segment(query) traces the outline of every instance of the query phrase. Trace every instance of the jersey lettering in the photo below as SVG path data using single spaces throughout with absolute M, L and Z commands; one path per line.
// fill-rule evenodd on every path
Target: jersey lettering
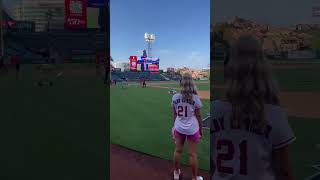
M 232 141 L 225 139 L 221 139 L 217 141 L 217 151 L 218 153 L 216 159 L 217 167 L 217 171 L 221 173 L 229 174 L 233 174 L 234 172 L 234 167 L 231 167 L 223 165 L 223 162 L 233 160 L 235 155 L 235 147 Z M 240 158 L 240 165 L 239 163 L 240 169 L 240 170 L 239 174 L 243 175 L 247 175 L 247 141 L 245 140 L 239 144 L 239 149 L 240 155 L 239 160 Z M 221 153 L 222 149 L 223 150 L 227 151 L 225 153 Z

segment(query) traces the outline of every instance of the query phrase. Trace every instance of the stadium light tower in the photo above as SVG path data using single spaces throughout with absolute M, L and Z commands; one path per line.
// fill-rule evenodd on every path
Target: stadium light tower
M 155 39 L 155 35 L 154 34 L 146 33 L 145 34 L 145 40 L 147 41 L 148 47 L 148 54 L 147 52 L 148 57 L 152 57 L 152 44 Z

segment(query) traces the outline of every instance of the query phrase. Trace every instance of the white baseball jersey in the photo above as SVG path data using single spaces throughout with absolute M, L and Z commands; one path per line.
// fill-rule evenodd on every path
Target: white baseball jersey
M 197 95 L 193 95 L 192 101 L 190 102 L 185 101 L 182 97 L 182 94 L 178 93 L 172 97 L 172 105 L 175 109 L 177 116 L 175 120 L 174 126 L 175 130 L 176 130 L 181 133 L 187 135 L 192 135 L 196 133 L 199 129 L 199 126 L 198 121 L 195 115 L 195 110 L 202 107 L 202 104 L 199 96 Z
M 231 127 L 231 120 L 232 108 L 230 103 L 222 101 L 212 101 L 211 112 L 212 117 L 210 126 L 211 132 L 211 159 L 215 166 L 215 172 L 212 180 L 269 180 L 275 180 L 275 175 L 272 166 L 272 151 L 285 146 L 291 143 L 295 140 L 294 134 L 288 122 L 287 114 L 281 107 L 268 104 L 265 105 L 265 112 L 268 125 L 267 131 L 262 134 L 254 131 L 248 127 L 239 129 Z

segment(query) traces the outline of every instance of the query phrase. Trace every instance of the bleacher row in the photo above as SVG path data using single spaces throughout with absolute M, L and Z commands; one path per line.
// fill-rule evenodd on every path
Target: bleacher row
M 112 72 L 111 75 L 111 79 L 114 80 L 120 81 L 124 78 L 126 78 L 131 81 L 139 81 L 141 77 L 147 80 L 156 81 L 163 81 L 168 80 L 163 75 L 158 73 L 142 72 Z
M 95 62 L 97 51 L 105 52 L 106 48 L 106 34 L 97 32 L 81 32 L 77 33 L 71 32 L 45 32 L 41 33 L 19 32 L 8 32 L 5 36 L 5 55 L 10 56 L 18 53 L 24 56 L 22 58 L 22 63 L 32 63 L 40 61 L 45 61 L 48 57 L 33 50 L 38 50 L 45 49 L 53 51 L 61 56 L 61 60 L 64 53 L 71 53 L 70 56 L 72 56 L 72 61 L 77 62 Z

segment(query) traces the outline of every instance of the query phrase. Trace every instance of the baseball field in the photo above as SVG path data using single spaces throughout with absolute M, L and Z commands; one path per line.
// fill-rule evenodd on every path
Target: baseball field
M 0 74 L 0 93 L 1 141 L 1 162 L 0 179 L 31 179 L 36 180 L 45 179 L 49 180 L 64 179 L 103 179 L 108 175 L 104 168 L 108 159 L 107 129 L 109 129 L 107 119 L 107 100 L 108 94 L 104 85 L 102 77 L 96 77 L 95 68 L 95 64 L 70 64 L 60 65 L 57 71 L 47 76 L 53 81 L 53 87 L 45 86 L 39 87 L 36 83 L 40 78 L 46 76 L 46 74 L 42 74 L 36 69 L 36 65 L 27 65 L 21 64 L 20 78 L 16 81 L 14 69 L 9 69 L 9 74 Z M 64 72 L 58 77 L 55 76 L 61 72 Z
M 170 159 L 171 161 L 174 148 L 174 142 L 171 135 L 171 129 L 173 126 L 173 121 L 171 103 L 172 94 L 168 92 L 170 89 L 179 88 L 179 82 L 172 81 L 168 82 L 147 82 L 147 88 L 143 88 L 137 83 L 129 83 L 129 87 L 124 89 L 119 86 L 111 86 L 110 103 L 111 107 L 110 111 L 111 115 L 110 130 L 110 139 L 112 144 L 118 144 L 133 150 L 163 159 L 169 161 L 161 168 L 158 167 L 161 162 L 157 161 L 153 166 L 157 167 L 158 171 L 167 171 L 165 175 L 159 173 L 158 177 L 161 176 L 166 179 L 171 178 L 170 170 L 171 166 Z M 199 157 L 200 169 L 209 170 L 209 129 L 204 129 L 204 135 L 199 146 Z M 203 105 L 202 112 L 204 118 L 209 114 L 209 81 L 198 81 L 197 84 L 199 90 L 199 94 L 202 100 Z M 184 164 L 188 162 L 187 150 L 186 148 L 183 157 L 183 162 Z M 125 157 L 130 158 L 128 154 Z M 114 164 L 118 162 L 110 162 Z M 113 177 L 111 172 L 111 177 Z
M 290 123 L 294 131 L 297 138 L 292 147 L 292 154 L 295 178 L 301 180 L 308 179 L 313 180 L 320 179 L 319 175 L 320 171 L 319 167 L 320 163 L 320 139 L 318 133 L 320 125 L 320 113 L 319 109 L 320 95 L 320 79 L 319 81 L 320 73 L 320 66 L 319 61 L 314 60 L 310 61 L 304 61 L 285 62 L 277 62 L 273 63 L 273 71 L 279 85 L 281 92 L 280 97 L 282 106 L 287 109 Z M 223 69 L 221 65 L 217 65 L 216 70 L 212 75 L 217 75 L 212 86 L 213 88 L 213 95 L 214 99 L 221 98 L 224 94 L 222 83 L 223 83 Z
M 59 77 L 51 77 L 53 81 L 53 87 L 35 85 L 41 75 L 36 69 L 34 65 L 22 65 L 19 80 L 15 79 L 14 73 L 10 70 L 8 75 L 1 75 L 0 89 L 1 109 L 1 131 L 3 145 L 1 149 L 3 163 L 1 177 L 8 178 L 49 179 L 67 179 L 76 175 L 79 179 L 102 178 L 106 172 L 101 165 L 107 161 L 108 150 L 105 141 L 105 134 L 99 133 L 108 128 L 107 122 L 95 121 L 91 119 L 107 119 L 107 103 L 108 93 L 104 87 L 102 78 L 96 76 L 94 65 L 74 64 L 72 65 L 65 65 L 58 70 L 64 73 Z M 131 83 L 127 89 L 112 85 L 110 95 L 110 140 L 112 144 L 116 144 L 150 155 L 159 160 L 155 164 L 161 160 L 167 161 L 161 165 L 166 166 L 169 176 L 171 175 L 169 171 L 174 145 L 170 132 L 173 122 L 170 105 L 171 95 L 167 92 L 172 88 L 178 88 L 178 82 L 147 82 L 147 88 L 141 88 L 138 83 Z M 310 178 L 316 180 L 319 176 L 314 176 L 320 173 L 319 167 L 320 161 L 320 142 L 318 132 L 320 125 L 320 113 L 319 109 L 320 95 L 319 75 L 320 65 L 316 63 L 277 63 L 274 67 L 274 73 L 278 80 L 281 90 L 281 101 L 283 106 L 287 108 L 290 122 L 298 139 L 293 144 L 292 152 L 294 171 L 297 180 Z M 209 170 L 209 130 L 204 130 L 204 136 L 199 147 L 199 157 L 200 169 Z M 223 68 L 217 67 L 214 72 L 214 81 L 212 85 L 214 98 L 221 98 L 223 94 Z M 198 85 L 203 104 L 203 119 L 209 113 L 209 82 L 198 81 Z M 145 169 L 152 168 L 146 165 L 148 160 L 140 160 L 137 154 L 126 158 L 145 165 Z M 187 164 L 187 153 L 184 153 L 183 162 Z M 121 156 L 129 155 L 129 151 L 122 151 Z M 94 173 L 98 177 L 91 177 Z M 93 154 L 89 158 L 88 154 Z
M 144 153 L 153 157 L 166 160 L 161 167 L 164 167 L 168 172 L 167 176 L 162 177 L 170 177 L 170 166 L 174 144 L 169 133 L 172 126 L 172 118 L 170 104 L 170 100 L 172 96 L 167 92 L 172 88 L 178 88 L 178 82 L 165 83 L 155 82 L 149 83 L 147 88 L 141 88 L 139 84 L 131 83 L 127 90 L 120 87 L 111 87 L 111 91 L 110 95 L 111 101 L 111 143 L 120 145 L 136 151 L 135 153 Z M 302 60 L 290 62 L 280 61 L 273 63 L 273 70 L 281 91 L 281 105 L 287 109 L 289 117 L 289 121 L 295 133 L 297 139 L 292 146 L 292 150 L 291 154 L 294 168 L 294 172 L 296 179 L 310 179 L 315 180 L 319 178 L 320 153 L 320 143 L 317 131 L 320 126 L 320 113 L 319 109 L 320 95 L 320 84 L 319 78 L 320 64 L 315 60 L 307 62 Z M 212 95 L 214 99 L 220 98 L 224 96 L 223 79 L 223 68 L 221 64 L 216 65 L 213 74 Z M 204 170 L 209 170 L 209 132 L 205 129 L 204 136 L 199 147 L 199 158 L 200 168 Z M 209 111 L 209 96 L 210 82 L 198 82 L 198 86 L 202 100 L 205 105 L 203 109 L 204 117 Z M 132 156 L 141 164 L 149 162 L 148 160 L 139 160 L 140 156 L 137 154 Z M 187 153 L 185 153 L 183 159 L 183 163 L 187 164 Z M 148 164 L 144 168 L 148 169 L 152 165 Z M 128 154 L 131 150 L 127 150 L 123 155 Z M 126 157 L 130 159 L 130 155 Z

